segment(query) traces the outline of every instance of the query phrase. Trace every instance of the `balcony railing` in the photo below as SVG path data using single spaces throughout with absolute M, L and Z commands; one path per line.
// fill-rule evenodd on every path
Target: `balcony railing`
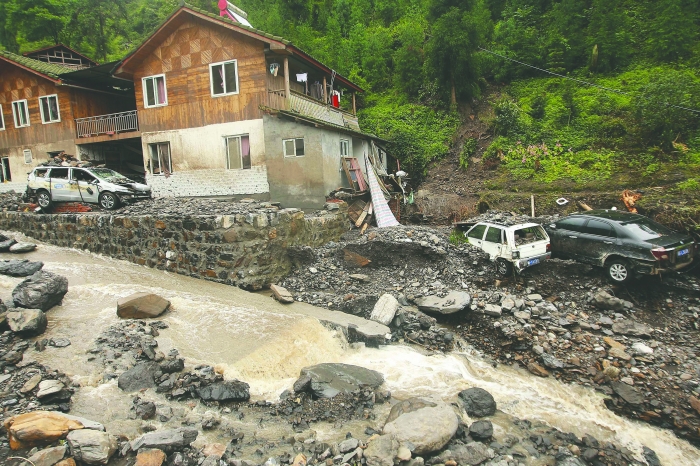
M 138 131 L 138 119 L 136 110 L 130 111 L 77 119 L 75 120 L 78 138 L 89 137 L 107 134 L 111 135 L 122 132 Z
M 359 127 L 357 116 L 351 113 L 329 105 L 324 105 L 323 102 L 317 100 L 296 92 L 291 92 L 289 99 L 285 98 L 285 90 L 268 90 L 269 107 L 274 109 L 290 111 L 318 120 L 359 131 Z

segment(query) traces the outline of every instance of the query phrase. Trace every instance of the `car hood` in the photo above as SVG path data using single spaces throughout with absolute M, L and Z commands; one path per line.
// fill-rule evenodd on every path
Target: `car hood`
M 151 191 L 151 187 L 145 184 L 138 183 L 134 182 L 126 182 L 124 183 L 113 183 L 116 185 L 125 188 L 131 189 L 135 191 L 142 192 L 149 192 Z

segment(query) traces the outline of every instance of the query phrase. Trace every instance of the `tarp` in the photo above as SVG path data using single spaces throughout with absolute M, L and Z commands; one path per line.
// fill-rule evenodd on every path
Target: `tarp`
M 378 227 L 380 228 L 400 225 L 394 216 L 389 207 L 387 201 L 379 184 L 373 167 L 365 153 L 365 158 L 366 170 L 372 201 L 375 219 Z

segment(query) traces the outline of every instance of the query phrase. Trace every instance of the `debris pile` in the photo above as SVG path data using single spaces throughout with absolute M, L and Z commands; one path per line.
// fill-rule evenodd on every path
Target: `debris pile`
M 79 167 L 83 168 L 94 167 L 103 167 L 105 166 L 89 160 L 78 160 L 75 156 L 68 154 L 64 152 L 61 152 L 46 162 L 39 164 L 39 166 L 62 167 Z

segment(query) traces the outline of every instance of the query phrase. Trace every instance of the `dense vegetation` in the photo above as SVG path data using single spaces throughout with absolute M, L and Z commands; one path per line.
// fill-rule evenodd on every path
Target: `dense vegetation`
M 700 81 L 696 73 L 700 62 L 700 0 L 239 0 L 235 3 L 248 12 L 253 26 L 287 38 L 367 89 L 361 114 L 365 128 L 391 141 L 391 149 L 415 175 L 422 175 L 430 162 L 447 154 L 459 122 L 458 107 L 497 85 L 492 124 L 497 137 L 484 156 L 500 163 L 512 178 L 548 182 L 572 177 L 578 181 L 611 177 L 623 165 L 649 177 L 669 163 L 678 164 L 689 174 L 697 173 L 700 160 L 700 114 L 680 107 L 700 110 Z M 101 61 L 122 58 L 178 6 L 176 0 L 6 0 L 0 4 L 0 46 L 13 51 L 24 51 L 61 41 Z M 189 0 L 191 4 L 217 13 L 216 0 Z M 610 91 L 546 74 L 545 70 L 616 90 Z M 466 154 L 475 150 L 473 140 L 453 148 Z M 525 66 L 503 58 L 508 57 L 541 69 Z M 465 166 L 471 157 L 462 157 Z

